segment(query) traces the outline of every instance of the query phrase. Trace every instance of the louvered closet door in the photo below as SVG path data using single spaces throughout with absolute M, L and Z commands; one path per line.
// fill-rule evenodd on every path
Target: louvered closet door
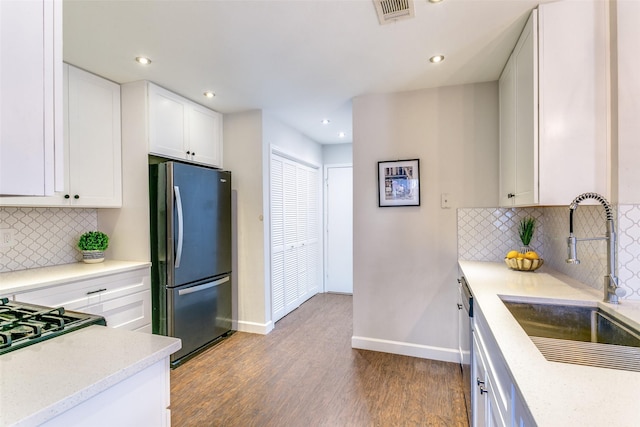
M 273 321 L 275 322 L 296 308 L 304 301 L 318 292 L 319 287 L 320 255 L 318 238 L 319 234 L 319 199 L 318 194 L 319 176 L 318 171 L 274 154 L 271 160 L 271 215 L 272 303 Z
M 271 215 L 271 275 L 272 297 L 272 311 L 274 319 L 278 319 L 284 316 L 285 311 L 284 296 L 284 205 L 283 182 L 283 170 L 284 164 L 280 159 L 272 158 L 271 163 L 271 184 L 270 193 Z
M 307 192 L 307 228 L 308 232 L 306 244 L 306 264 L 307 286 L 307 296 L 311 297 L 320 291 L 321 277 L 321 255 L 319 238 L 320 234 L 320 190 L 319 192 L 320 176 L 317 169 L 308 169 Z

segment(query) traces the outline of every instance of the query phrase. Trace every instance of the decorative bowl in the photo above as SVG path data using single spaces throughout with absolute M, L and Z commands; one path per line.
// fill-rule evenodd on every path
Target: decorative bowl
M 505 258 L 505 262 L 508 267 L 514 270 L 521 271 L 534 271 L 543 265 L 543 259 L 538 259 L 516 258 Z

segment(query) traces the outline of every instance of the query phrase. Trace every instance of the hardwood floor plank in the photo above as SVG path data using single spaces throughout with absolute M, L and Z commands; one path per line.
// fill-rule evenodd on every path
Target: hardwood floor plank
M 352 323 L 352 296 L 336 294 L 318 294 L 281 320 L 269 335 L 260 335 L 237 332 L 226 340 L 195 357 L 171 372 L 171 406 L 173 426 L 259 427 L 280 426 L 302 427 L 427 426 L 467 426 L 461 374 L 457 364 L 355 349 L 351 349 Z

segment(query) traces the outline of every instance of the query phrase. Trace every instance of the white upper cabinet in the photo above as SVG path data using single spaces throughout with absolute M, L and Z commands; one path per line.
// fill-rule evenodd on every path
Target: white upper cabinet
M 55 157 L 56 143 L 62 145 L 62 128 L 61 124 L 62 102 L 62 1 L 45 0 L 35 1 L 0 1 L 0 109 L 0 195 L 29 195 L 40 196 L 53 194 L 55 186 Z
M 120 85 L 69 65 L 64 64 L 64 73 L 63 107 L 64 115 L 64 143 L 62 153 L 62 187 L 51 197 L 0 197 L 0 205 L 9 206 L 94 207 L 118 207 L 122 206 L 121 139 L 120 106 Z
M 608 56 L 606 3 L 595 0 L 563 1 L 540 5 L 532 14 L 500 78 L 500 206 L 567 205 L 579 194 L 586 192 L 597 192 L 609 198 L 609 146 L 607 101 L 608 91 L 607 84 Z
M 68 181 L 63 197 L 70 205 L 89 207 L 120 207 L 122 203 L 121 140 L 120 85 L 74 67 L 68 65 L 68 99 L 67 132 L 65 132 L 65 151 L 68 157 Z
M 222 115 L 151 83 L 148 83 L 149 147 L 150 154 L 218 167 L 222 167 Z

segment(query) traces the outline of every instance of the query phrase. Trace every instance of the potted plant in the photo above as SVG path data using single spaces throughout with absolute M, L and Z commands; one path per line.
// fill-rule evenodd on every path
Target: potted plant
M 86 263 L 98 263 L 104 261 L 104 251 L 108 248 L 109 238 L 107 234 L 99 231 L 89 231 L 81 235 L 78 241 L 77 247 L 83 253 L 83 261 Z
M 529 246 L 532 239 L 535 228 L 536 222 L 535 218 L 530 217 L 520 220 L 518 229 L 518 233 L 521 241 L 523 245 L 519 252 L 523 253 L 527 253 L 533 250 Z

